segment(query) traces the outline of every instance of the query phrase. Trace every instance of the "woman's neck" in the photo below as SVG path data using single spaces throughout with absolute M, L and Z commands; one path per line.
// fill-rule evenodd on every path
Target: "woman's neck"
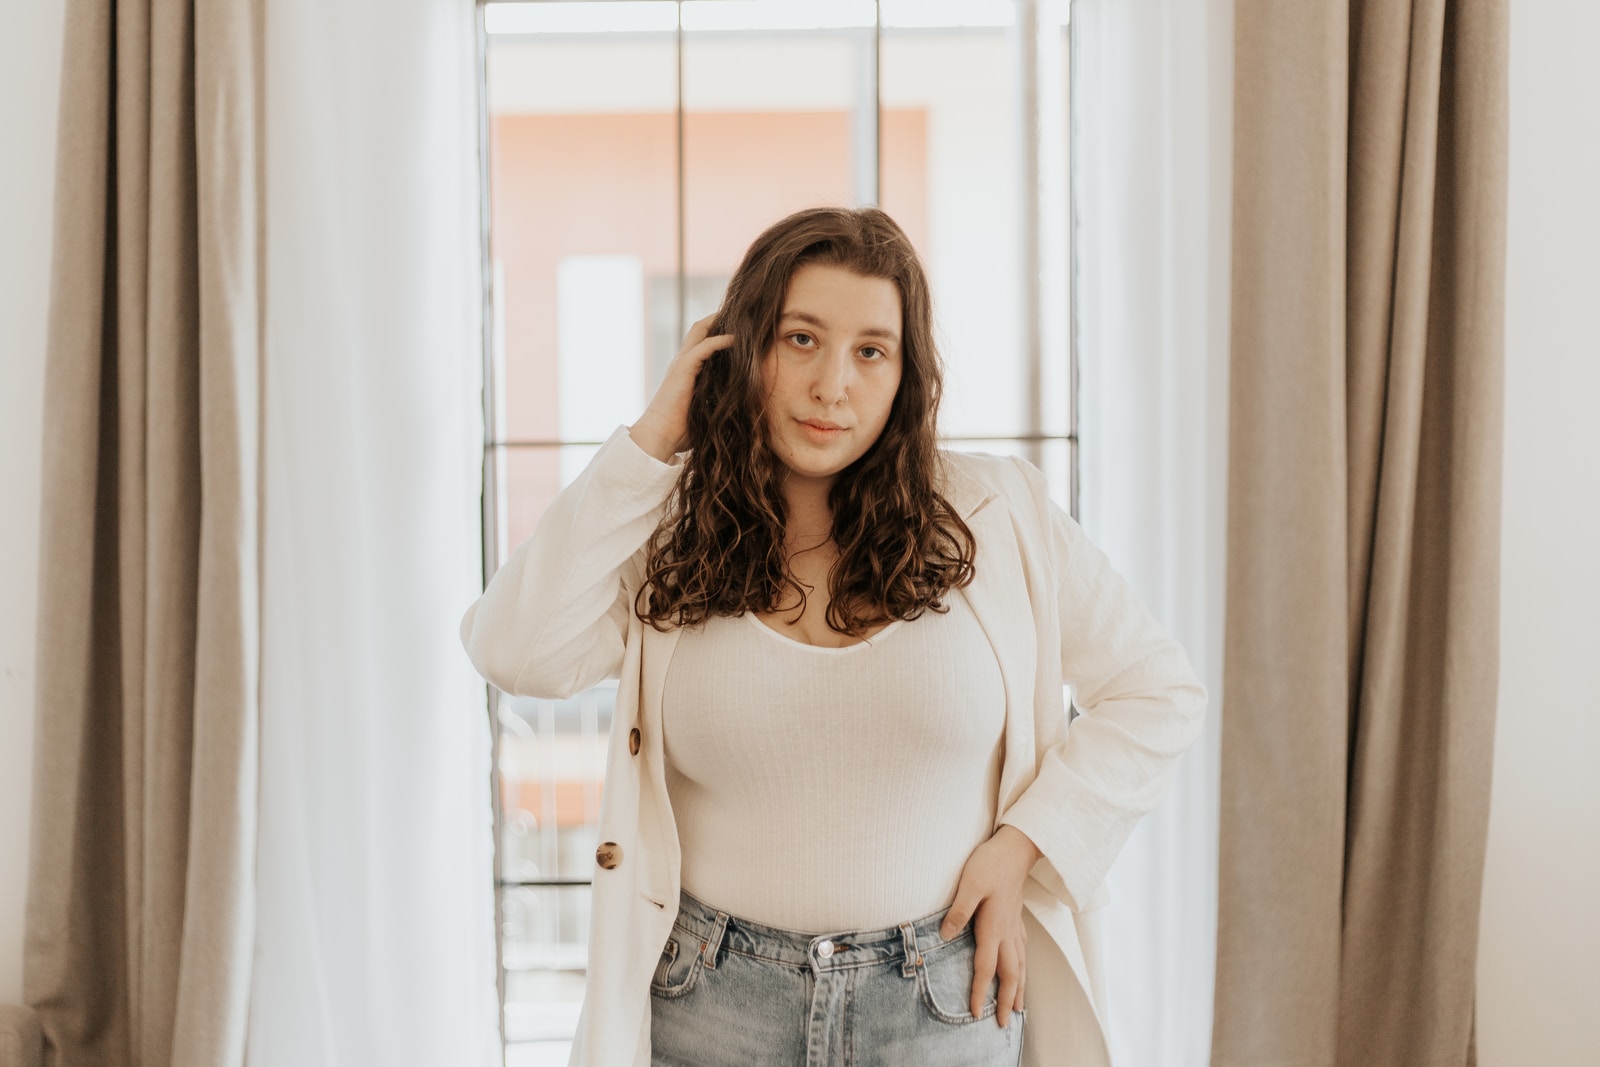
M 791 477 L 785 481 L 784 489 L 787 517 L 785 534 L 790 551 L 807 551 L 831 540 L 833 515 L 829 497 L 832 482 L 813 479 L 798 479 Z

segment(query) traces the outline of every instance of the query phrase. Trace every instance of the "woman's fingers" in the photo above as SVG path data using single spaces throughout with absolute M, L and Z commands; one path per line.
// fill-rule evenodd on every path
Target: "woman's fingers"
M 709 330 L 715 318 L 715 313 L 696 321 L 690 326 L 684 338 L 680 354 L 686 354 L 710 338 Z M 729 335 L 718 335 L 725 337 Z
M 680 358 L 687 358 L 699 364 L 717 351 L 730 347 L 734 339 L 733 335 L 722 334 L 707 337 L 695 343 L 686 345 L 680 354 Z
M 996 973 L 999 950 L 999 940 L 988 933 L 987 924 L 980 924 L 974 929 L 977 943 L 974 964 L 974 978 L 971 1001 L 971 1013 L 975 1018 L 981 1016 L 987 990 Z
M 981 898 L 970 900 L 962 894 L 967 887 L 963 871 L 963 882 L 958 888 L 956 897 L 948 909 L 939 929 L 939 936 L 946 941 L 954 939 L 973 917 L 974 911 Z
M 723 334 L 706 336 L 713 317 L 706 317 L 692 326 L 679 353 L 674 359 L 646 410 L 630 429 L 636 443 L 658 459 L 665 461 L 685 445 L 688 411 L 698 373 L 705 360 L 718 351 L 731 347 L 734 341 L 733 335 Z
M 956 895 L 938 932 L 943 940 L 952 940 L 971 918 L 975 938 L 974 975 L 971 996 L 971 1015 L 981 1017 L 987 992 L 998 971 L 997 1021 L 1002 1027 L 1009 1024 L 1011 1011 L 1022 1009 L 1027 931 L 1023 918 L 1022 883 L 1038 854 L 1030 842 L 1025 850 L 1015 846 L 1027 838 L 1009 826 L 1004 826 L 973 852 L 963 868 Z
M 974 1018 L 981 1016 L 987 991 L 991 982 L 998 976 L 999 982 L 996 1004 L 996 1023 L 1002 1027 L 1009 1026 L 1011 1011 L 1022 1009 L 1025 983 L 1025 932 L 1019 922 L 1015 936 L 998 936 L 981 914 L 974 926 L 976 944 L 971 1009 Z
M 1013 941 L 1001 942 L 999 949 L 999 966 L 1000 984 L 998 992 L 996 1017 L 999 1026 L 1004 1027 L 1008 1025 L 1013 1008 L 1022 1006 L 1018 1002 L 1021 986 L 1022 971 L 1020 955 Z
M 1026 980 L 1026 944 L 1025 939 L 1019 943 L 1017 951 L 1018 961 L 1018 970 L 1017 987 L 1014 1005 L 1015 1009 L 1024 1010 L 1024 999 Z

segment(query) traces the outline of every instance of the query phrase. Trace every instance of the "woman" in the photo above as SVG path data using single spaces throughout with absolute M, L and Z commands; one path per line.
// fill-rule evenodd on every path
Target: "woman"
M 559 698 L 618 675 L 594 882 L 588 990 L 571 1063 L 593 1065 L 808 1063 L 1107 1064 L 1095 907 L 1104 902 L 1103 875 L 1139 817 L 1155 805 L 1200 724 L 1205 699 L 1182 650 L 1167 638 L 1074 522 L 1050 502 L 1040 473 L 1020 461 L 940 452 L 935 445 L 940 379 L 927 280 L 907 237 L 881 210 L 809 209 L 774 224 L 748 250 L 716 315 L 695 325 L 643 416 L 611 437 L 462 620 L 463 639 L 476 668 L 504 691 Z M 1081 713 L 1068 731 L 1061 686 L 1071 683 Z

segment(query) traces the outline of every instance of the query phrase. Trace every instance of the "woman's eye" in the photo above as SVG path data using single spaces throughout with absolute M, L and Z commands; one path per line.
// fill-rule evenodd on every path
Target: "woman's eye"
M 800 347 L 809 347 L 814 343 L 814 339 L 809 334 L 803 333 L 797 333 L 790 335 L 790 341 Z
M 871 346 L 861 349 L 861 354 L 870 360 L 876 360 L 884 358 L 886 354 L 883 350 Z

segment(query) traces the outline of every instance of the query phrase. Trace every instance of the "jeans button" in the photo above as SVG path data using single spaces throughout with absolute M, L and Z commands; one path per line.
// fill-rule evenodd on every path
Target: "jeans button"
M 834 949 L 833 943 L 829 939 L 825 939 L 817 945 L 817 953 L 820 958 L 827 959 L 833 955 Z

